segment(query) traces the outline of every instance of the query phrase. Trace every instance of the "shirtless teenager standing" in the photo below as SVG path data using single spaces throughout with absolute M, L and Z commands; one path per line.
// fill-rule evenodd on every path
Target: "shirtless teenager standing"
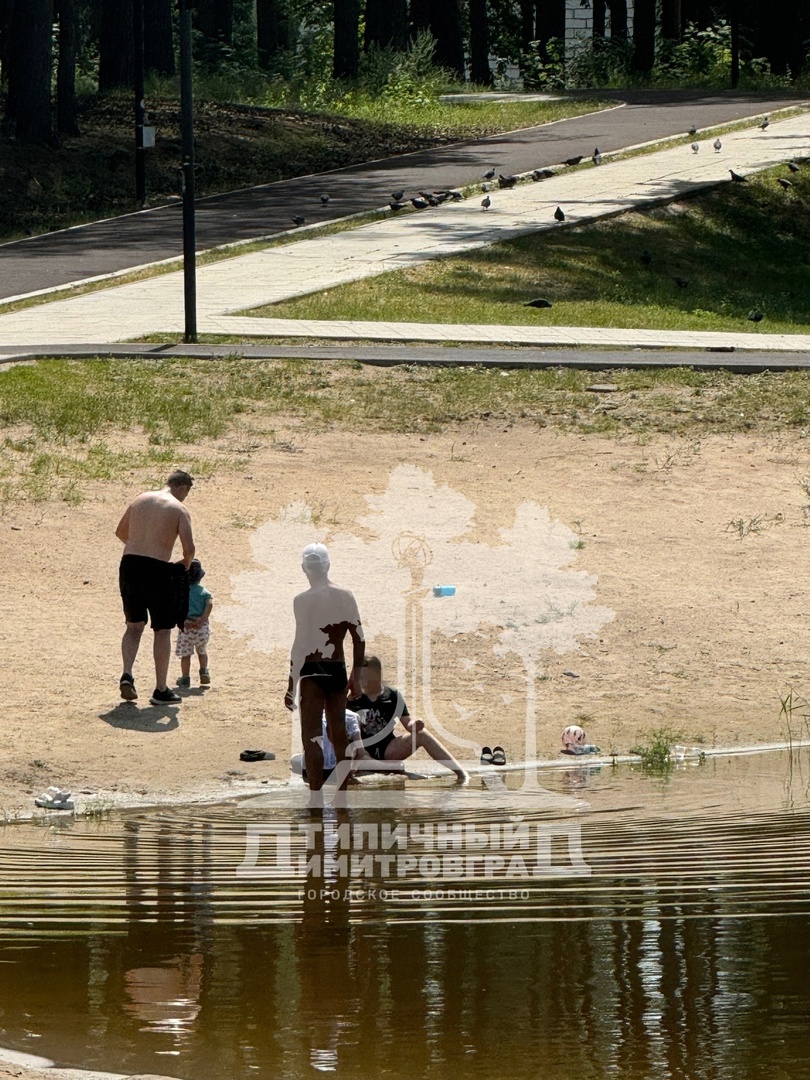
M 311 792 L 320 792 L 323 782 L 322 717 L 325 712 L 328 733 L 336 755 L 338 791 L 344 790 L 348 780 L 348 768 L 341 769 L 341 764 L 347 761 L 348 738 L 345 723 L 345 712 L 348 693 L 355 697 L 360 691 L 358 676 L 364 658 L 365 644 L 356 600 L 350 591 L 331 582 L 328 576 L 330 561 L 327 547 L 317 543 L 306 546 L 302 556 L 302 568 L 310 583 L 309 589 L 297 595 L 294 600 L 296 631 L 291 653 L 291 667 L 285 706 L 292 711 L 298 688 L 301 729 L 307 778 Z M 344 640 L 347 633 L 352 637 L 352 672 L 347 673 L 344 650 Z
M 183 699 L 168 687 L 167 681 L 171 652 L 171 631 L 178 623 L 177 568 L 171 561 L 175 540 L 180 539 L 184 565 L 187 570 L 195 553 L 190 514 L 182 505 L 193 484 L 193 478 L 186 471 L 174 470 L 162 490 L 142 493 L 128 507 L 116 529 L 116 535 L 125 545 L 119 572 L 119 583 L 126 623 L 122 644 L 123 672 L 120 682 L 121 698 L 130 701 L 137 699 L 132 671 L 148 615 L 154 632 L 154 655 L 156 687 L 149 701 L 154 705 L 177 704 Z

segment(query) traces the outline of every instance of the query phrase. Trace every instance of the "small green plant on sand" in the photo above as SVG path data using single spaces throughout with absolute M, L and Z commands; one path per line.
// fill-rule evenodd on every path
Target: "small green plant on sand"
M 802 727 L 806 733 L 810 733 L 810 702 L 805 698 L 795 693 L 792 687 L 784 697 L 780 695 L 781 708 L 780 717 L 784 717 L 787 732 L 788 743 L 791 748 L 794 740 L 802 737 Z
M 639 755 L 644 771 L 660 773 L 667 773 L 674 768 L 673 748 L 683 734 L 670 728 L 661 728 L 650 731 L 645 741 L 631 748 L 630 753 Z

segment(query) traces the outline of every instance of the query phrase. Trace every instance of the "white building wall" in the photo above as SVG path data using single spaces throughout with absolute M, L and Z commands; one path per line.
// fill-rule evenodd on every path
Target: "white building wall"
M 587 6 L 582 6 L 580 0 L 566 0 L 566 52 L 570 52 L 579 43 L 590 38 L 593 31 L 593 13 L 590 1 Z M 632 37 L 634 0 L 627 0 L 628 24 L 628 35 Z M 609 8 L 606 12 L 606 37 L 610 37 L 610 11 Z

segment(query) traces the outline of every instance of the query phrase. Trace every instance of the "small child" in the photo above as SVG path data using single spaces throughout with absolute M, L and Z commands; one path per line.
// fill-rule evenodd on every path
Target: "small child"
M 209 618 L 213 604 L 212 595 L 199 583 L 206 573 L 198 559 L 193 559 L 188 569 L 189 583 L 189 598 L 188 617 L 178 635 L 175 655 L 181 659 L 181 676 L 177 681 L 177 687 L 191 687 L 190 675 L 191 657 L 196 650 L 200 666 L 200 686 L 208 686 L 211 681 L 208 666 L 207 646 L 210 635 Z

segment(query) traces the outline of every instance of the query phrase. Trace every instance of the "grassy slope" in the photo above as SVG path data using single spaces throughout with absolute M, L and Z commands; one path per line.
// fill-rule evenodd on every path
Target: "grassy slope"
M 759 329 L 771 332 L 804 332 L 810 324 L 810 161 L 794 176 L 785 167 L 763 174 L 744 185 L 726 184 L 710 193 L 644 213 L 631 213 L 603 222 L 529 236 L 458 257 L 452 257 L 259 309 L 250 314 L 274 317 L 536 325 L 577 325 L 650 328 L 755 330 L 747 315 L 754 308 L 766 314 Z M 554 307 L 540 310 L 523 306 L 536 296 L 548 299 Z M 776 183 L 776 176 L 789 178 L 795 187 L 785 193 Z M 653 257 L 648 268 L 640 259 L 645 250 Z M 679 288 L 676 277 L 689 283 Z
M 196 106 L 197 191 L 201 196 L 343 166 L 587 112 L 595 107 L 594 102 L 574 101 L 449 106 L 433 103 L 408 110 L 373 110 L 363 118 L 199 101 Z M 82 107 L 80 137 L 65 139 L 59 148 L 26 147 L 0 137 L 0 171 L 5 195 L 0 204 L 0 240 L 40 232 L 137 209 L 134 202 L 132 106 L 128 97 L 89 98 Z M 148 100 L 148 122 L 157 128 L 157 147 L 147 153 L 147 188 L 152 205 L 178 193 L 178 166 L 180 159 L 179 103 L 176 99 Z
M 168 357 L 159 361 L 45 360 L 0 371 L 0 512 L 21 502 L 60 498 L 71 504 L 81 502 L 86 481 L 127 477 L 133 468 L 145 469 L 157 483 L 170 462 L 182 459 L 198 474 L 243 470 L 250 462 L 250 448 L 271 442 L 291 421 L 315 430 L 427 432 L 462 423 L 527 423 L 571 432 L 641 438 L 661 433 L 694 441 L 713 433 L 755 432 L 761 436 L 780 431 L 810 434 L 810 374 L 802 372 L 748 375 L 680 369 L 611 371 L 608 377 L 618 388 L 607 400 L 586 388 L 600 378 L 595 372 L 558 369 L 519 371 L 404 366 L 396 369 L 366 368 L 357 363 L 328 364 L 302 361 L 251 361 L 236 356 L 211 362 Z

